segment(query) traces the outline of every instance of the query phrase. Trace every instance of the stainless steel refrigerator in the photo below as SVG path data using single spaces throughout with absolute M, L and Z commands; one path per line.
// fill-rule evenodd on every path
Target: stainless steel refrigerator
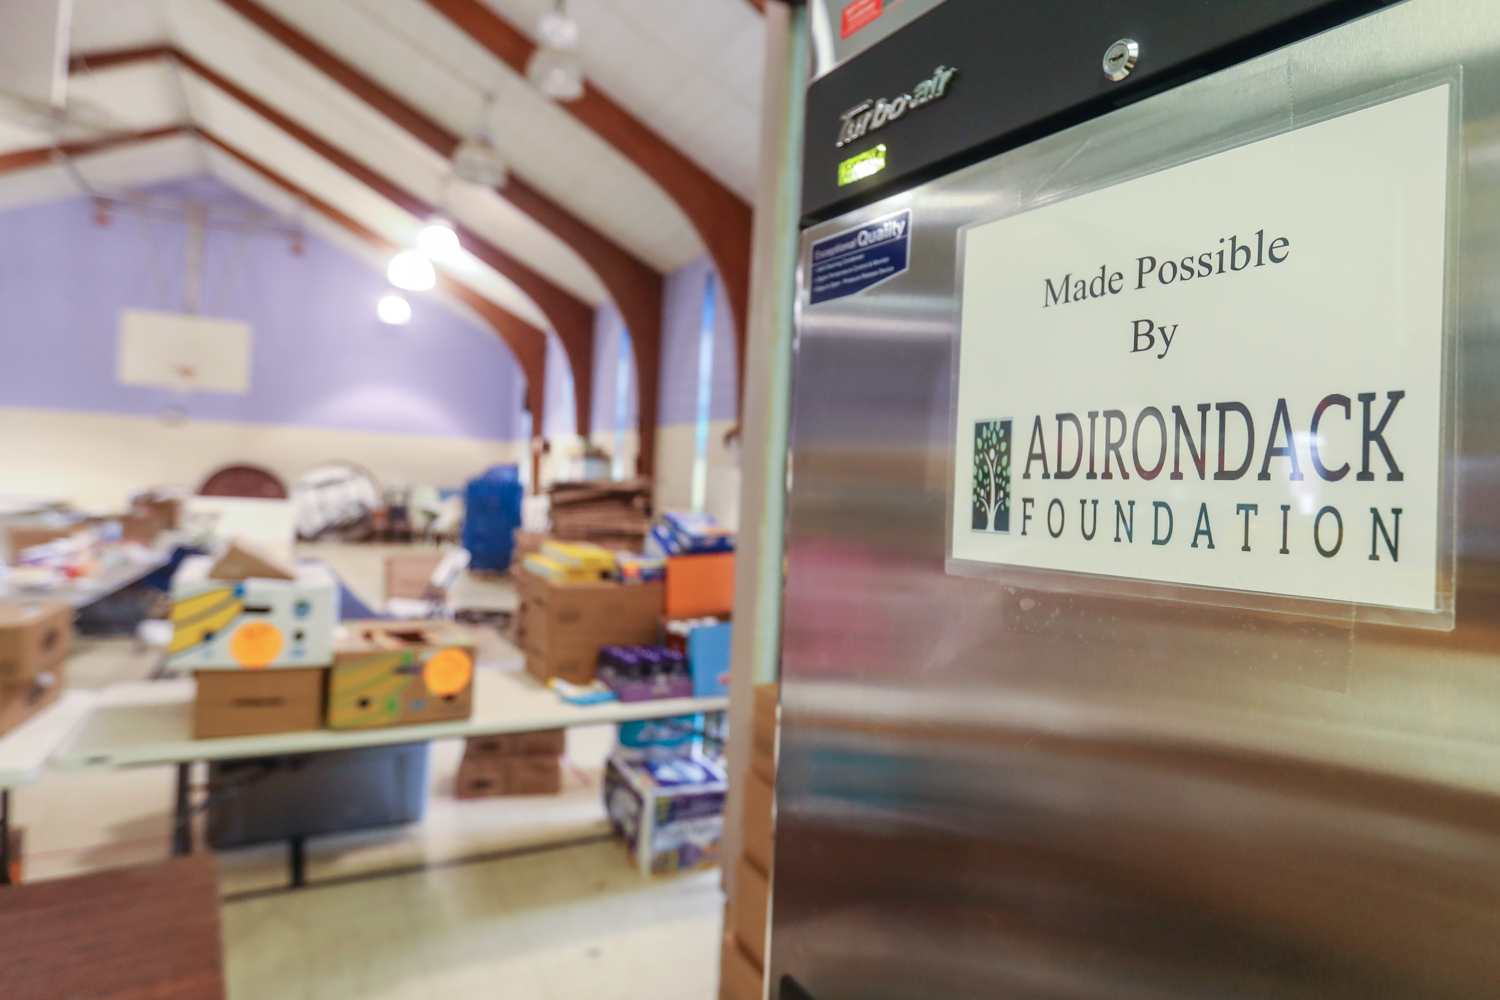
M 1500 5 L 1473 0 L 1358 3 L 863 1 L 814 4 L 816 66 L 809 86 L 789 470 L 770 996 L 801 1000 L 952 998 L 1472 998 L 1500 996 Z

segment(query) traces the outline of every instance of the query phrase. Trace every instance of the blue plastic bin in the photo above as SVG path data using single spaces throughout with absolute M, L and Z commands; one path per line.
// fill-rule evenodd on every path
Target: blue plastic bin
M 471 557 L 470 568 L 486 570 L 505 570 L 510 566 L 514 542 L 514 532 L 520 525 L 523 490 L 518 465 L 494 466 L 467 484 L 465 496 L 466 505 L 463 542 Z

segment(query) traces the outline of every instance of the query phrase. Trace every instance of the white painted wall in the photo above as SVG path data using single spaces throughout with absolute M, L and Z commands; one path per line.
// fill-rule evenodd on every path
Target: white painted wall
M 65 498 L 87 509 L 119 509 L 137 489 L 173 484 L 195 490 L 213 470 L 230 463 L 254 463 L 274 472 L 290 486 L 297 476 L 318 463 L 337 459 L 362 465 L 383 483 L 394 477 L 410 483 L 457 487 L 491 465 L 505 463 L 525 464 L 527 442 L 354 431 L 196 419 L 171 427 L 158 418 L 21 407 L 0 407 L 0 493 L 40 495 Z
M 691 509 L 693 463 L 695 448 L 695 426 L 690 423 L 660 426 L 657 431 L 656 490 L 655 496 L 657 509 Z M 738 424 L 736 420 L 715 420 L 710 422 L 707 458 L 706 512 L 733 527 L 737 527 L 740 483 L 737 447 L 725 443 L 725 435 Z

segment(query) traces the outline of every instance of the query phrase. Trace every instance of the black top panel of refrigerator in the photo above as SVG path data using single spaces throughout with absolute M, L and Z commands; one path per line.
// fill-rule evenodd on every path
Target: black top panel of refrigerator
M 807 226 L 905 188 L 1389 5 L 1394 0 L 1053 0 L 1047 3 L 1012 3 L 995 0 L 949 0 L 808 87 L 802 211 Z M 1134 64 L 1121 80 L 1110 79 L 1104 57 L 1116 42 L 1135 42 Z M 1131 59 L 1128 45 L 1118 47 L 1114 72 Z

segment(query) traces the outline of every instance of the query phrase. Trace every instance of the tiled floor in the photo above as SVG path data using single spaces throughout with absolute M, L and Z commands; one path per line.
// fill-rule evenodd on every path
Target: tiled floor
M 721 896 L 715 871 L 674 878 L 642 876 L 626 863 L 621 846 L 605 842 L 487 862 L 235 901 L 225 904 L 226 970 L 231 1000 L 430 1000 L 467 998 L 545 1000 L 709 1000 L 716 995 Z
M 723 899 L 716 870 L 668 879 L 638 875 L 621 845 L 607 839 L 599 788 L 599 770 L 613 740 L 613 728 L 570 731 L 563 794 L 459 802 L 451 793 L 463 744 L 445 740 L 432 744 L 426 817 L 414 826 L 317 838 L 308 843 L 308 888 L 286 892 L 286 846 L 273 844 L 219 853 L 229 1000 L 470 1000 L 508 998 L 634 998 L 708 1000 L 715 996 Z M 49 774 L 13 797 L 18 820 L 25 828 L 27 878 L 46 878 L 166 857 L 175 769 L 143 768 L 112 773 Z M 90 687 L 147 676 L 156 662 L 127 639 L 85 642 L 69 664 L 69 685 Z M 383 560 L 394 546 L 319 546 L 307 553 L 329 561 L 361 598 L 376 606 L 383 598 Z M 514 608 L 514 591 L 505 580 L 465 579 L 459 589 L 468 607 Z M 518 654 L 495 635 L 481 646 L 485 669 L 514 668 Z

